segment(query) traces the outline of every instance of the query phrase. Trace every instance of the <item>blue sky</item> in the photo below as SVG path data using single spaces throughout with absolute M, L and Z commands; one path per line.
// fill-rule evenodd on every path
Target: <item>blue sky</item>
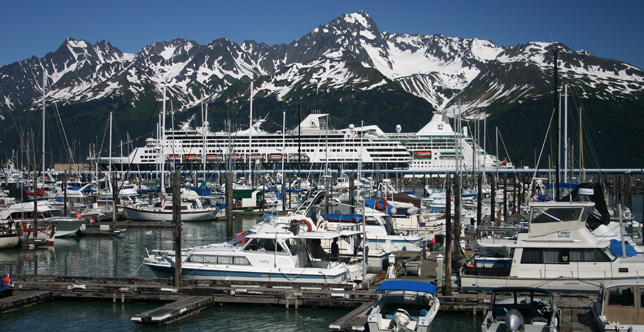
M 179 37 L 196 41 L 201 44 L 223 37 L 239 43 L 245 40 L 253 40 L 269 44 L 290 43 L 318 26 L 323 25 L 343 14 L 363 10 L 372 16 L 381 31 L 427 35 L 438 34 L 453 37 L 486 39 L 503 46 L 513 46 L 531 41 L 560 42 L 576 50 L 584 49 L 601 58 L 611 58 L 627 62 L 644 69 L 644 0 L 586 1 L 570 0 L 514 1 L 383 1 L 379 0 L 365 1 L 303 1 L 194 1 L 138 0 L 78 1 L 68 0 L 52 1 L 24 0 L 19 1 L 4 1 L 0 15 L 0 66 L 35 56 L 40 58 L 48 52 L 55 51 L 67 37 L 95 42 L 105 39 L 123 52 L 136 53 L 146 45 Z

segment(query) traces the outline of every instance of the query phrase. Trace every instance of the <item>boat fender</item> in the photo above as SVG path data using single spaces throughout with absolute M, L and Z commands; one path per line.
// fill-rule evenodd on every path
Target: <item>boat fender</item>
M 382 199 L 376 203 L 376 209 L 381 210 L 385 210 L 387 206 L 387 200 L 384 198 Z

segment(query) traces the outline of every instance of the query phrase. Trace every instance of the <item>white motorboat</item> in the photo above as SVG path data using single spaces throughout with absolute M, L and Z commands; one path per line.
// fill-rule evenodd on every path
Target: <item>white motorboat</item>
M 334 259 L 321 246 L 322 239 L 328 241 L 336 238 L 343 242 L 348 238 L 356 235 L 356 232 L 341 232 L 319 231 L 312 229 L 311 223 L 287 222 L 275 218 L 264 220 L 249 231 L 229 242 L 213 244 L 182 250 L 182 277 L 189 279 L 239 280 L 282 282 L 320 283 L 352 283 L 363 279 L 362 262 L 358 259 Z M 144 263 L 159 277 L 174 277 L 176 256 L 173 251 L 154 251 L 144 259 Z
M 506 248 L 512 251 L 512 259 L 508 268 L 500 269 L 481 267 L 466 267 L 461 271 L 460 282 L 463 290 L 490 290 L 500 287 L 537 287 L 553 291 L 570 292 L 598 292 L 601 281 L 618 280 L 638 277 L 644 274 L 644 256 L 618 257 L 611 251 L 611 242 L 599 239 L 586 227 L 586 220 L 590 209 L 595 204 L 590 202 L 537 202 L 530 205 L 529 229 L 528 233 L 519 233 L 515 240 L 480 239 L 477 244 L 483 248 Z
M 36 208 L 38 213 L 37 220 L 38 223 L 37 236 L 35 244 L 40 245 L 53 245 L 56 236 L 59 230 L 62 235 L 70 235 L 75 234 L 82 223 L 82 219 L 64 216 L 62 211 L 49 205 L 46 201 L 38 201 Z M 33 225 L 34 218 L 33 214 L 34 210 L 34 202 L 26 202 L 24 203 L 17 203 L 1 211 L 0 212 L 0 222 L 5 223 L 13 223 L 19 233 L 21 233 L 21 239 L 25 240 L 31 237 L 34 232 Z
M 389 280 L 384 282 L 377 288 L 378 300 L 374 307 L 368 311 L 367 324 L 370 331 L 408 331 L 427 332 L 440 307 L 440 302 L 436 296 L 436 284 L 418 281 L 402 280 Z
M 638 279 L 627 279 L 629 280 L 607 281 L 601 285 L 599 294 L 592 307 L 592 311 L 594 319 L 600 331 L 630 332 L 639 331 L 644 331 L 644 298 L 641 297 L 644 292 L 644 280 Z
M 548 291 L 536 288 L 504 288 L 506 287 L 493 290 L 489 309 L 481 327 L 482 332 L 508 331 L 515 332 L 521 331 L 528 332 L 557 332 L 561 318 L 561 310 L 557 308 L 553 300 L 552 294 Z

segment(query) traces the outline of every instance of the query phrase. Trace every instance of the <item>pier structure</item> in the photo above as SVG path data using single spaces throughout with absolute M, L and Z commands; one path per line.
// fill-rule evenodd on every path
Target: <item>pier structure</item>
M 60 299 L 75 300 L 110 301 L 114 303 L 143 302 L 158 302 L 160 307 L 133 315 L 130 320 L 135 324 L 165 325 L 190 316 L 214 305 L 246 305 L 284 308 L 288 310 L 296 310 L 303 307 L 313 308 L 320 307 L 346 308 L 350 311 L 329 326 L 329 330 L 346 331 L 362 331 L 366 320 L 366 312 L 376 302 L 377 283 L 365 288 L 357 287 L 353 284 L 320 284 L 211 280 L 183 280 L 180 287 L 175 287 L 172 279 L 116 277 L 97 277 L 42 275 L 13 275 L 14 287 L 13 295 L 0 300 L 0 309 L 4 312 L 25 308 L 38 303 Z M 595 296 L 587 294 L 555 294 L 555 302 L 562 310 L 561 331 L 592 331 L 592 316 L 588 311 Z M 455 287 L 451 295 L 436 294 L 441 302 L 440 312 L 455 312 L 474 316 L 485 315 L 489 305 L 490 294 L 485 292 L 475 293 L 458 292 Z M 438 269 L 438 255 L 445 255 L 440 251 L 434 251 L 425 259 L 421 259 L 420 275 L 405 275 L 405 271 L 398 271 L 398 278 L 431 282 L 435 280 Z

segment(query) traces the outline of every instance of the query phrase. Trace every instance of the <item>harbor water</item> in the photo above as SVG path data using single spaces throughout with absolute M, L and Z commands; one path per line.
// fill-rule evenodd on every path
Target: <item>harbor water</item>
M 230 305 L 210 307 L 197 315 L 161 328 L 135 325 L 130 319 L 134 314 L 158 307 L 161 303 L 132 303 L 120 304 L 64 300 L 57 300 L 0 316 L 0 331 L 49 331 L 53 330 L 70 331 L 107 330 L 112 331 L 221 331 L 327 331 L 330 324 L 351 310 L 350 309 L 316 308 L 285 309 L 281 307 L 234 306 Z M 56 239 L 55 246 L 48 248 L 0 250 L 0 271 L 4 273 L 23 274 L 134 277 L 154 277 L 153 273 L 141 263 L 148 249 L 172 249 L 172 228 L 145 229 L 141 228 L 129 228 L 121 237 L 79 237 L 67 239 Z M 225 233 L 225 221 L 212 222 L 183 223 L 183 246 L 187 247 L 222 241 Z M 482 317 L 465 314 L 458 314 L 439 311 L 430 331 L 479 331 Z M 235 217 L 233 233 L 241 232 L 256 223 L 257 217 Z M 634 195 L 633 203 L 634 209 L 633 214 L 636 219 L 642 217 L 642 195 Z
M 328 326 L 351 310 L 346 308 L 337 309 L 331 308 L 292 308 L 239 305 L 228 305 L 211 307 L 194 316 L 163 327 L 136 326 L 130 319 L 135 314 L 158 307 L 162 303 L 114 303 L 57 300 L 14 312 L 0 315 L 0 331 L 51 331 L 52 327 L 61 331 L 88 331 L 93 330 L 114 331 L 285 331 L 329 331 Z M 16 274 L 25 274 L 136 277 L 154 277 L 153 273 L 141 263 L 147 250 L 158 249 L 172 249 L 172 228 L 154 229 L 130 228 L 120 237 L 81 237 L 66 239 L 56 239 L 55 247 L 34 249 L 17 249 L 0 251 L 0 271 Z M 222 241 L 225 234 L 225 221 L 183 223 L 184 247 Z M 432 331 L 479 331 L 482 318 L 464 314 L 439 313 L 432 327 Z M 235 217 L 234 233 L 247 229 L 256 223 L 257 217 Z

